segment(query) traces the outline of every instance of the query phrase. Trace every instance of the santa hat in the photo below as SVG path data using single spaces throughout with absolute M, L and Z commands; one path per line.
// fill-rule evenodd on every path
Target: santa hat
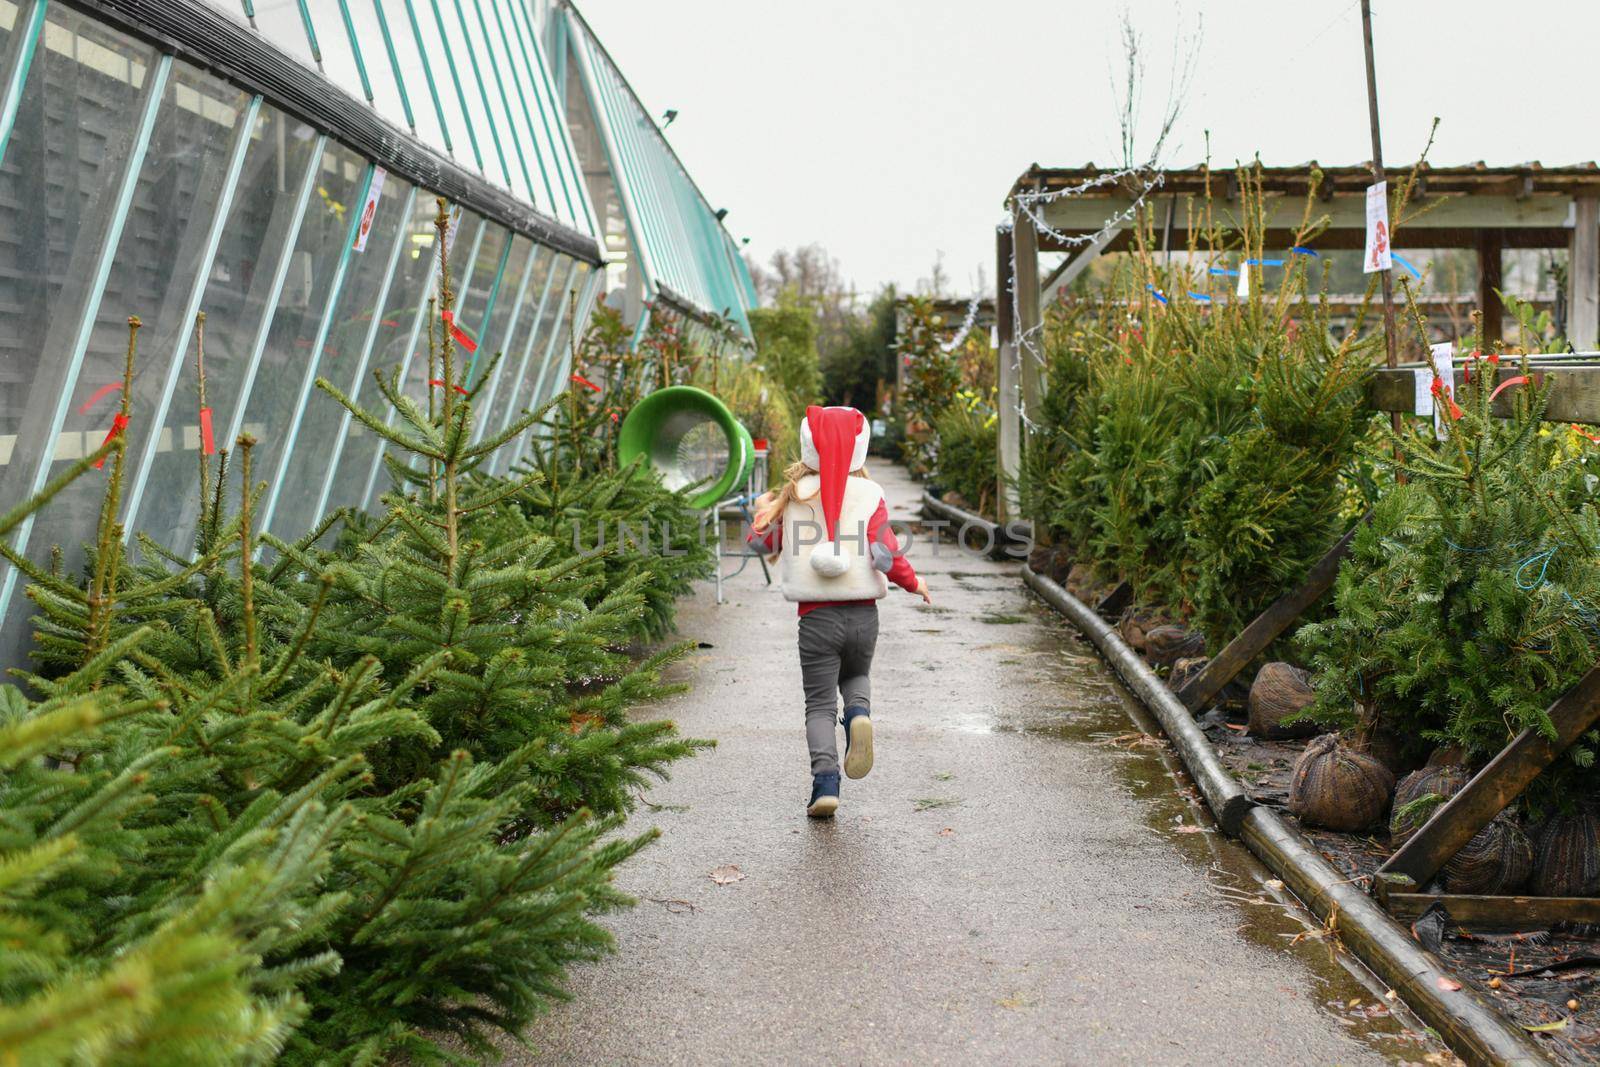
M 870 425 L 864 415 L 854 408 L 809 406 L 800 430 L 801 457 L 803 463 L 820 474 L 820 495 L 829 543 L 817 546 L 811 556 L 811 566 L 825 576 L 837 576 L 846 570 L 849 562 L 838 552 L 837 529 L 848 476 L 865 463 L 870 435 Z

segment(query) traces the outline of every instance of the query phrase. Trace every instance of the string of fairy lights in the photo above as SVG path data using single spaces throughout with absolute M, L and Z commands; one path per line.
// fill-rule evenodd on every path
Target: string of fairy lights
M 981 294 L 976 294 L 971 298 L 962 323 L 958 330 L 949 341 L 940 344 L 941 352 L 950 353 L 956 350 L 965 340 L 973 328 L 977 317 L 981 302 Z
M 1019 191 L 1011 199 L 1018 213 L 1026 217 L 1037 233 L 1045 235 L 1063 248 L 1072 249 L 1101 245 L 1116 231 L 1135 218 L 1152 193 L 1165 185 L 1165 171 L 1147 164 L 1105 172 L 1072 185 L 1050 190 Z M 1112 214 L 1093 232 L 1068 234 L 1051 227 L 1038 209 L 1044 204 L 1081 196 L 1093 189 L 1123 183 L 1135 188 L 1132 202 Z M 1041 364 L 1045 361 L 1036 338 L 1043 330 L 1043 315 L 1039 319 L 1017 334 L 1010 370 L 1020 376 L 1024 351 Z M 1021 323 L 1019 296 L 1016 285 L 1016 251 L 1014 241 L 1011 253 L 1011 279 L 1012 323 Z M 1023 426 L 1029 430 L 1037 428 L 1028 415 L 1020 390 L 1013 408 Z M 1009 217 L 1002 225 L 1002 229 L 1012 228 L 1013 220 Z

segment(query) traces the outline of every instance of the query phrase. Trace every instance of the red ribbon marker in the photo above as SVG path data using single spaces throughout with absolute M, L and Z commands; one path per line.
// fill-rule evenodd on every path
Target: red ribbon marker
M 1572 423 L 1571 428 L 1581 436 L 1595 443 L 1600 443 L 1600 437 L 1584 429 L 1580 424 Z
M 119 412 L 114 416 L 113 423 L 101 445 L 102 449 L 109 442 L 123 433 L 129 422 L 127 417 Z M 95 464 L 96 469 L 103 468 L 106 456 L 102 456 Z
M 1504 390 L 1513 386 L 1527 383 L 1530 379 L 1525 375 L 1520 375 L 1503 381 L 1491 394 L 1489 398 L 1491 402 Z
M 91 408 L 107 395 L 120 390 L 122 386 L 121 381 L 105 384 L 93 393 L 78 409 L 80 414 L 87 414 Z
M 1459 420 L 1464 414 L 1463 410 L 1456 404 L 1450 391 L 1446 390 L 1441 379 L 1435 375 L 1431 389 L 1434 396 L 1447 402 L 1451 420 Z
M 452 338 L 468 352 L 475 353 L 477 349 L 477 342 L 456 323 L 454 311 L 446 311 L 442 313 L 443 322 L 448 323 Z
M 573 383 L 581 385 L 595 392 L 602 392 L 601 387 L 595 384 L 579 374 L 574 373 L 569 377 Z
M 464 396 L 468 395 L 468 391 L 457 383 L 453 388 L 457 393 Z M 428 383 L 435 387 L 442 387 L 446 384 L 442 379 L 433 379 Z
M 215 454 L 212 419 L 212 410 L 208 407 L 200 408 L 199 417 L 199 425 L 202 451 L 206 455 Z

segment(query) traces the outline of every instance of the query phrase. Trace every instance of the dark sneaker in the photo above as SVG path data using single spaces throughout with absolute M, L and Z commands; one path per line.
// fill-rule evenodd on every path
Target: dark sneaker
M 816 818 L 832 818 L 839 806 L 840 777 L 837 772 L 813 774 L 813 787 L 810 802 L 806 810 L 809 817 Z
M 843 769 L 846 776 L 852 779 L 861 779 L 869 773 L 873 765 L 873 728 L 868 709 L 858 706 L 844 709 L 843 720 L 846 745 L 846 752 L 843 762 Z

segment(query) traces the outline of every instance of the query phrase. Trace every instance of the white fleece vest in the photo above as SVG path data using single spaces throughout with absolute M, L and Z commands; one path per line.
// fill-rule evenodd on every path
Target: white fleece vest
M 813 548 L 827 540 L 826 523 L 820 500 L 820 477 L 808 474 L 797 483 L 799 498 L 788 505 L 784 512 L 779 575 L 785 600 L 799 602 L 878 599 L 887 595 L 887 578 L 873 566 L 869 545 L 869 521 L 884 497 L 881 487 L 867 478 L 848 477 L 837 529 L 840 552 L 850 560 L 845 573 L 835 577 L 824 577 L 809 564 Z

